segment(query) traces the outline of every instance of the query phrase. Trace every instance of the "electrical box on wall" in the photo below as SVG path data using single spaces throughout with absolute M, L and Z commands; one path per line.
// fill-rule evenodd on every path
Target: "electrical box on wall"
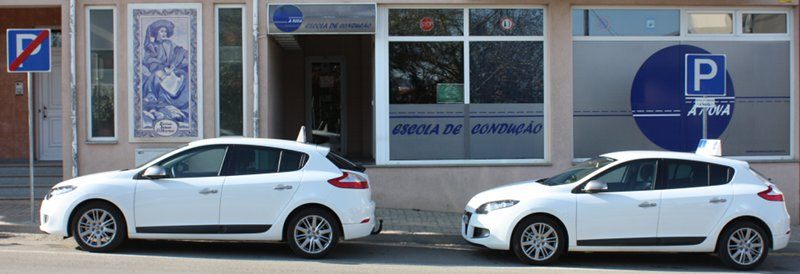
M 16 96 L 20 96 L 24 95 L 24 83 L 22 82 L 15 82 L 15 94 Z

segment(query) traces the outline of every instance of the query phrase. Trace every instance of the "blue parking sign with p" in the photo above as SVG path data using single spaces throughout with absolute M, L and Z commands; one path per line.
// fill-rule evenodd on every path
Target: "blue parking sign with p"
M 727 76 L 726 67 L 726 56 L 723 54 L 685 54 L 685 96 L 726 96 L 726 91 Z
M 21 72 L 50 72 L 51 68 L 51 56 L 50 29 L 7 29 L 7 35 L 6 39 L 7 43 L 7 71 L 10 73 Z

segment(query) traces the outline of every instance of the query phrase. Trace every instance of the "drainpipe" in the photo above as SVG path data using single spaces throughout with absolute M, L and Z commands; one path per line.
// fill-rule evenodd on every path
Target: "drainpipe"
M 258 69 L 259 65 L 259 38 L 258 25 L 259 25 L 258 16 L 259 6 L 260 0 L 253 0 L 252 14 L 253 42 L 253 50 L 252 48 L 253 56 L 253 137 L 258 139 L 260 130 L 259 87 L 259 73 Z
M 69 34 L 70 42 L 69 40 L 70 48 L 70 81 L 69 79 L 71 103 L 70 107 L 71 133 L 71 165 L 72 171 L 71 173 L 73 178 L 78 176 L 78 159 L 77 110 L 76 74 L 75 49 L 76 45 L 75 40 L 75 0 L 70 0 L 69 5 Z

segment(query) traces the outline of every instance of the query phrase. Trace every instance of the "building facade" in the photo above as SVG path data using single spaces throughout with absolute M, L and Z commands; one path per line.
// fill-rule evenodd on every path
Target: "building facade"
M 722 139 L 724 156 L 746 160 L 780 187 L 795 223 L 800 217 L 800 163 L 798 159 L 798 4 L 797 0 L 681 1 L 576 0 L 572 1 L 393 1 L 342 3 L 319 1 L 103 1 L 62 1 L 34 0 L 23 6 L 11 1 L 0 1 L 1 26 L 53 28 L 55 36 L 53 71 L 33 77 L 35 159 L 62 161 L 64 178 L 115 169 L 130 168 L 196 139 L 237 136 L 295 139 L 301 126 L 306 126 L 309 140 L 331 146 L 334 151 L 367 165 L 375 200 L 383 207 L 460 211 L 472 194 L 505 183 L 551 176 L 582 160 L 610 151 L 642 149 L 692 151 L 702 137 Z M 13 93 L 16 83 L 28 84 L 23 76 L 2 71 L 3 98 L 11 107 L 2 109 L 0 162 L 27 161 L 27 94 Z

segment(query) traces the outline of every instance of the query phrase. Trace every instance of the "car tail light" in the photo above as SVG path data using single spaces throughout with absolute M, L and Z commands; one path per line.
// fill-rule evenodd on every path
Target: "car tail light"
M 768 185 L 767 189 L 763 191 L 758 193 L 758 197 L 759 196 L 764 199 L 770 201 L 784 201 L 784 198 L 782 193 L 778 191 L 774 190 L 772 185 Z
M 358 189 L 365 189 L 369 188 L 368 180 L 364 177 L 357 174 L 346 171 L 344 171 L 342 176 L 328 180 L 331 185 L 341 188 Z

